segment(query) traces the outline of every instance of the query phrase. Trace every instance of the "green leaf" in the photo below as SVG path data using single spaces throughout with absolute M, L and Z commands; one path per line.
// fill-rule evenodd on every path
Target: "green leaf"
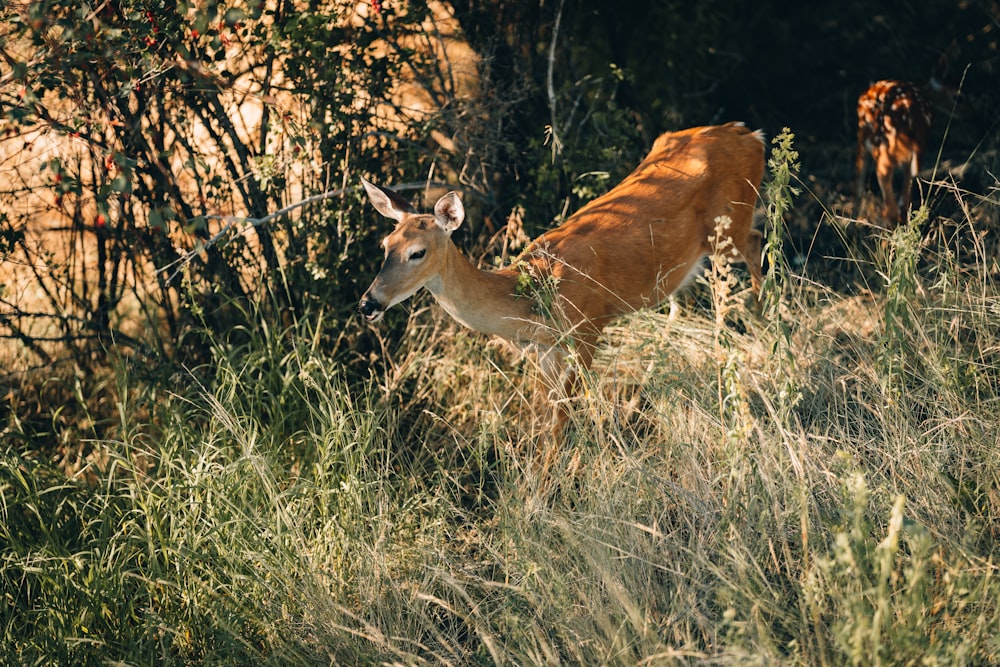
M 244 20 L 247 18 L 247 13 L 243 10 L 239 8 L 229 8 L 224 15 L 224 22 L 231 27 Z
M 125 174 L 120 174 L 111 182 L 111 190 L 120 193 L 132 193 L 132 186 L 131 182 Z
M 162 213 L 162 209 L 154 208 L 149 211 L 148 218 L 148 223 L 151 228 L 160 229 L 165 229 L 165 221 Z

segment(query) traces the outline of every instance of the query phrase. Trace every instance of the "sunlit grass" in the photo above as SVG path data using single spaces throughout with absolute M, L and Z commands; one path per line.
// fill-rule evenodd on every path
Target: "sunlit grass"
M 213 363 L 136 392 L 138 368 L 119 368 L 115 436 L 91 440 L 88 468 L 72 476 L 10 437 L 0 460 L 1 662 L 13 664 L 802 664 L 990 664 L 1000 659 L 996 537 L 1000 521 L 1000 310 L 989 260 L 959 262 L 941 245 L 904 231 L 887 242 L 885 256 L 874 260 L 891 290 L 845 297 L 787 275 L 771 318 L 759 319 L 740 307 L 741 294 L 713 292 L 717 308 L 686 307 L 678 317 L 642 312 L 615 325 L 572 408 L 566 437 L 554 446 L 533 397 L 533 363 L 450 323 L 437 308 L 413 311 L 404 341 L 368 370 L 323 353 L 305 322 L 280 331 L 261 325 L 237 349 L 218 344 Z

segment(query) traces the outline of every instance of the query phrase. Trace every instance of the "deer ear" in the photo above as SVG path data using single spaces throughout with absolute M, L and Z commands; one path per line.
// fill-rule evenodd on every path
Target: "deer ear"
M 436 223 L 449 234 L 459 227 L 464 219 L 465 215 L 464 207 L 457 193 L 453 192 L 449 192 L 438 200 L 434 208 L 434 214 Z
M 416 211 L 408 201 L 393 191 L 373 184 L 363 178 L 361 180 L 370 202 L 379 213 L 388 218 L 400 222 L 406 214 L 414 213 Z

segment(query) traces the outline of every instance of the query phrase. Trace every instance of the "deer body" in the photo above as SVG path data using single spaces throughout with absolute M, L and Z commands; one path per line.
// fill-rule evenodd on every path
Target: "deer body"
M 661 303 L 696 271 L 703 257 L 712 250 L 709 238 L 715 231 L 717 216 L 729 216 L 732 221 L 728 231 L 735 247 L 749 267 L 755 294 L 761 283 L 761 234 L 752 228 L 752 215 L 764 169 L 764 147 L 762 135 L 736 123 L 702 127 L 661 135 L 641 164 L 615 188 L 584 206 L 560 226 L 538 237 L 511 266 L 493 272 L 477 269 L 455 246 L 449 236 L 464 220 L 464 209 L 456 193 L 448 193 L 436 203 L 433 214 L 419 214 L 397 194 L 364 181 L 371 204 L 382 214 L 398 222 L 384 242 L 385 263 L 360 302 L 359 310 L 370 321 L 377 321 L 388 308 L 426 287 L 450 316 L 472 329 L 541 349 L 543 370 L 552 389 L 564 369 L 564 353 L 573 346 L 580 366 L 589 367 L 602 328 L 622 314 Z M 552 302 L 543 303 L 547 289 Z
M 875 83 L 858 98 L 858 140 L 857 169 L 859 200 L 863 193 L 866 156 L 871 154 L 883 200 L 881 215 L 890 228 L 897 223 L 901 208 L 904 213 L 909 209 L 913 181 L 919 174 L 920 157 L 925 148 L 932 121 L 932 108 L 921 89 L 908 82 L 885 80 Z M 908 169 L 902 185 L 900 202 L 896 201 L 893 183 L 894 172 L 901 166 Z
M 957 89 L 945 84 L 936 76 L 923 86 L 901 81 L 884 80 L 874 83 L 859 97 L 857 109 L 858 117 L 857 192 L 859 202 L 864 191 L 866 156 L 871 155 L 882 196 L 881 213 L 885 226 L 892 227 L 898 222 L 901 210 L 905 216 L 910 206 L 913 182 L 919 174 L 921 157 L 926 148 L 932 125 L 934 109 L 938 109 L 959 120 L 974 118 L 977 112 L 967 103 L 960 100 Z M 901 167 L 905 170 L 899 201 L 897 203 L 893 183 L 894 172 Z M 939 64 L 939 69 L 946 69 L 946 64 Z

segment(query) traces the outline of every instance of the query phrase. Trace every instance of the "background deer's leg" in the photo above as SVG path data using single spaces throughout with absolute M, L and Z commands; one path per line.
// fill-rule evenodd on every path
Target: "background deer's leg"
M 882 214 L 884 221 L 883 228 L 892 229 L 898 221 L 899 207 L 893 187 L 894 164 L 888 151 L 883 151 L 878 157 L 876 165 L 877 175 L 883 201 Z
M 867 156 L 868 152 L 860 133 L 859 131 L 858 147 L 856 159 L 856 198 L 859 204 L 862 200 L 865 193 L 866 180 Z
M 906 181 L 902 186 L 900 208 L 903 216 L 908 216 L 911 203 L 913 185 L 919 174 L 919 155 L 915 150 L 911 156 L 909 172 L 906 177 Z

